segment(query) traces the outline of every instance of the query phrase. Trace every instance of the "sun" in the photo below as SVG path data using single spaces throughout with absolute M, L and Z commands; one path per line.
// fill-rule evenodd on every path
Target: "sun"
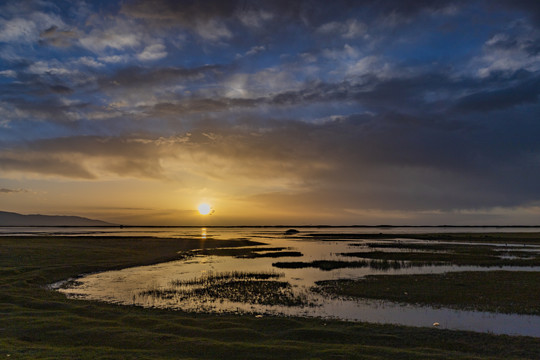
M 198 206 L 198 210 L 201 215 L 206 215 L 210 214 L 211 210 L 212 210 L 210 205 L 206 203 L 203 203 Z

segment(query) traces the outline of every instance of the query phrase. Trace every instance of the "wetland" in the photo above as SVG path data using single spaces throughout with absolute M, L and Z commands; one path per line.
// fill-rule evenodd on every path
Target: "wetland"
M 511 232 L 504 237 L 494 234 L 470 234 L 471 241 L 463 234 L 404 234 L 372 234 L 315 232 L 311 229 L 288 234 L 281 229 L 257 229 L 229 235 L 209 229 L 204 229 L 206 239 L 229 241 L 236 239 L 254 242 L 243 246 L 222 246 L 179 252 L 181 260 L 87 275 L 66 283 L 52 285 L 70 298 L 103 301 L 119 304 L 197 312 L 310 317 L 430 327 L 435 322 L 442 328 L 516 335 L 540 336 L 540 313 L 535 302 L 540 296 L 537 279 L 540 269 L 540 240 L 527 234 L 521 237 Z M 493 285 L 480 287 L 479 283 Z
M 151 231 L 130 229 L 121 234 L 108 234 L 100 230 L 91 236 L 79 230 L 68 236 L 51 235 L 48 229 L 38 235 L 30 233 L 0 237 L 1 289 L 0 356 L 27 359 L 41 358 L 122 359 L 130 358 L 263 359 L 295 358 L 302 359 L 320 358 L 381 359 L 393 357 L 408 359 L 444 358 L 449 359 L 535 359 L 540 357 L 540 339 L 537 335 L 527 336 L 494 335 L 492 330 L 451 330 L 442 317 L 445 313 L 458 320 L 471 320 L 488 327 L 499 326 L 501 319 L 510 330 L 504 333 L 520 334 L 525 326 L 533 330 L 538 326 L 537 305 L 532 301 L 515 302 L 519 294 L 534 294 L 537 289 L 526 287 L 537 282 L 537 266 L 490 266 L 445 264 L 382 270 L 369 267 L 343 267 L 331 270 L 312 268 L 283 269 L 272 266 L 275 262 L 358 261 L 342 253 L 386 250 L 409 252 L 403 245 L 405 241 L 418 244 L 442 241 L 486 244 L 504 256 L 537 258 L 538 234 L 489 234 L 489 241 L 473 240 L 486 235 L 460 235 L 453 239 L 428 239 L 426 234 L 407 238 L 399 234 L 373 239 L 374 235 L 310 236 L 302 228 L 300 233 L 285 237 L 280 229 L 249 229 L 249 233 L 208 229 L 203 240 L 200 229 Z M 88 277 L 116 274 L 141 268 L 154 270 L 138 277 L 149 280 L 150 286 L 132 287 L 130 301 L 124 304 L 116 298 L 130 281 L 129 277 L 117 277 L 113 289 L 100 300 L 66 293 L 82 286 Z M 212 293 L 206 307 L 195 311 L 181 307 L 162 307 L 159 294 L 140 294 L 145 291 L 175 289 L 174 297 L 208 285 Z M 311 300 L 313 295 L 336 299 L 335 308 L 362 315 L 354 321 L 341 321 L 331 316 L 313 316 L 292 311 L 301 308 L 306 312 L 320 313 L 321 309 Z M 430 280 L 440 285 L 436 292 L 470 294 L 472 301 L 458 297 L 453 304 L 437 299 L 425 300 L 431 286 Z M 151 279 L 171 264 L 179 265 L 161 284 Z M 285 296 L 253 300 L 253 293 L 267 294 L 271 291 L 259 291 L 268 286 Z M 235 304 L 234 311 L 217 312 L 212 303 Z M 474 289 L 496 301 L 485 304 L 474 300 Z M 489 289 L 475 289 L 474 282 L 503 284 Z M 402 326 L 427 315 L 429 321 L 413 326 Z M 505 278 L 512 286 L 505 299 L 501 294 L 507 283 L 499 283 Z M 243 300 L 237 291 L 226 293 L 237 286 L 249 294 Z M 133 294 L 148 300 L 146 304 L 133 303 Z M 279 259 L 275 253 L 283 251 L 296 253 Z M 363 281 L 370 281 L 369 293 L 361 289 Z M 65 289 L 50 291 L 50 284 L 63 285 Z M 185 265 L 199 267 L 195 273 L 186 272 Z M 238 261 L 253 261 L 253 266 L 242 267 Z M 268 257 L 250 256 L 267 252 L 274 254 Z M 256 262 L 264 261 L 268 266 L 262 270 Z M 530 316 L 531 322 L 515 321 Z M 414 251 L 445 251 L 419 248 Z M 433 321 L 438 321 L 442 326 L 433 328 Z M 437 276 L 445 276 L 449 281 L 444 282 Z M 236 253 L 229 252 L 222 249 L 236 249 Z M 242 308 L 245 299 L 251 303 Z M 366 311 L 365 305 L 377 311 Z M 290 312 L 272 311 L 281 308 Z M 421 283 L 417 290 L 411 285 Z

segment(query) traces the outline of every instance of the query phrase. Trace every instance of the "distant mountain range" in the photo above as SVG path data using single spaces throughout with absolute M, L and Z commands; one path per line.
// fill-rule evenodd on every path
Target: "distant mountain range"
M 55 216 L 35 214 L 28 215 L 24 215 L 16 213 L 0 211 L 0 226 L 109 226 L 116 225 L 99 220 L 95 220 L 77 216 Z

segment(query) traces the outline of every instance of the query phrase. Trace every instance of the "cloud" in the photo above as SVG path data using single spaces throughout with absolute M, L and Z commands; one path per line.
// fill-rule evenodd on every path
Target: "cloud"
M 269 21 L 274 19 L 274 14 L 270 12 L 263 9 L 245 9 L 241 8 L 237 10 L 236 15 L 239 19 L 242 24 L 249 28 L 256 29 L 260 28 Z
M 7 151 L 0 153 L 0 169 L 7 172 L 55 176 L 78 179 L 96 179 L 102 176 L 117 175 L 124 177 L 159 178 L 164 179 L 163 172 L 159 161 L 159 154 L 152 143 L 128 139 L 101 137 L 75 137 L 71 138 L 63 138 L 36 140 L 25 148 L 20 148 L 16 151 Z
M 70 88 L 62 85 L 52 85 L 50 88 L 53 92 L 63 94 L 68 94 L 73 92 L 74 91 Z
M 231 16 L 237 8 L 239 1 L 229 1 L 225 2 L 215 0 L 207 1 L 203 3 L 194 1 L 190 2 L 180 2 L 169 0 L 158 0 L 151 3 L 144 1 L 134 1 L 124 4 L 122 8 L 122 13 L 135 17 L 148 19 L 152 19 L 160 21 L 170 21 L 179 22 L 185 24 L 193 24 L 199 21 L 203 21 L 221 17 L 222 18 Z
M 73 64 L 87 66 L 93 68 L 100 68 L 104 67 L 104 64 L 100 62 L 96 61 L 97 60 L 91 57 L 85 56 L 72 61 Z
M 22 148 L 14 148 L 8 153 L 0 153 L 1 170 L 77 178 L 100 178 L 121 177 L 150 178 L 164 180 L 199 177 L 218 182 L 240 193 L 242 187 L 250 187 L 250 194 L 281 192 L 286 198 L 299 200 L 329 209 L 333 207 L 422 211 L 464 209 L 500 206 L 517 206 L 540 200 L 540 193 L 536 185 L 540 179 L 540 172 L 530 164 L 540 158 L 540 146 L 533 135 L 540 130 L 532 118 L 508 119 L 503 116 L 476 119 L 476 125 L 428 116 L 414 116 L 395 113 L 378 114 L 360 114 L 341 117 L 316 124 L 293 120 L 275 120 L 251 118 L 247 121 L 224 122 L 219 119 L 202 123 L 188 134 L 177 134 L 173 136 L 107 137 L 102 136 L 59 138 L 35 141 Z M 513 123 L 515 131 L 510 134 L 507 127 L 509 121 Z
M 57 75 L 61 75 L 59 76 L 72 74 L 75 72 L 70 69 L 59 61 L 53 61 L 49 62 L 45 61 L 38 61 L 33 63 L 27 68 L 27 72 L 34 74 L 42 75 L 46 74 Z
M 486 77 L 493 73 L 502 72 L 512 73 L 521 70 L 533 72 L 540 70 L 540 32 L 533 32 L 524 29 L 521 31 L 527 31 L 527 34 L 512 36 L 502 33 L 497 34 L 492 37 L 485 43 L 484 50 L 482 55 L 472 60 L 472 66 L 476 68 L 477 75 L 481 77 Z
M 244 54 L 247 56 L 250 56 L 255 55 L 266 50 L 266 48 L 264 45 L 260 45 L 258 46 L 254 46 Z
M 31 42 L 35 40 L 36 36 L 37 28 L 34 22 L 20 18 L 16 18 L 8 21 L 2 21 L 1 25 L 2 27 L 0 31 L 0 41 L 5 42 Z
M 145 20 L 151 23 L 153 27 L 164 27 L 178 26 L 189 29 L 205 40 L 215 42 L 232 38 L 232 33 L 222 19 L 232 16 L 235 10 L 237 5 L 235 1 L 230 1 L 222 2 L 218 1 L 198 2 L 191 2 L 187 3 L 164 0 L 159 0 L 151 3 L 143 1 L 135 1 L 125 4 L 122 8 L 122 13 L 128 16 Z
M 540 5 L 538 1 L 532 0 L 498 0 L 503 4 L 510 8 L 521 10 L 525 14 L 531 17 L 536 26 L 540 26 Z
M 77 32 L 72 30 L 59 30 L 58 26 L 54 25 L 47 29 L 43 30 L 40 34 L 40 44 L 52 45 L 58 47 L 65 47 L 72 46 L 78 38 Z
M 0 42 L 13 43 L 24 43 L 28 44 L 38 42 L 42 33 L 52 29 L 63 28 L 66 26 L 58 15 L 39 11 L 34 11 L 20 16 L 15 16 L 7 19 L 0 19 Z M 68 35 L 66 33 L 62 35 Z
M 125 55 L 112 55 L 108 56 L 102 56 L 97 59 L 103 62 L 115 64 L 116 63 L 124 63 L 128 61 L 129 60 L 129 56 Z
M 193 80 L 199 80 L 216 73 L 222 68 L 217 65 L 207 65 L 193 68 L 172 67 L 158 68 L 151 69 L 133 66 L 122 68 L 110 76 L 105 76 L 100 79 L 100 85 L 107 87 L 116 87 L 120 86 L 125 88 L 160 85 L 182 81 Z
M 17 75 L 15 71 L 13 70 L 2 70 L 4 71 L 0 71 L 0 76 L 6 77 L 10 77 L 13 78 L 17 77 Z
M 197 23 L 195 26 L 195 30 L 198 35 L 204 39 L 215 42 L 223 40 L 227 40 L 233 37 L 232 33 L 224 23 L 214 19 L 204 22 Z
M 167 54 L 166 47 L 162 44 L 155 44 L 145 47 L 145 48 L 141 53 L 137 54 L 137 58 L 142 61 L 152 61 L 161 59 L 167 56 Z
M 331 8 L 326 1 L 258 1 L 253 3 L 241 1 L 220 1 L 214 0 L 202 2 L 180 2 L 168 0 L 158 0 L 150 3 L 143 1 L 132 1 L 123 5 L 121 13 L 129 17 L 144 20 L 153 27 L 180 27 L 191 31 L 205 40 L 213 41 L 230 40 L 235 36 L 241 39 L 242 31 L 234 33 L 234 29 L 241 25 L 251 30 L 255 31 L 254 35 L 265 26 L 267 30 L 279 33 L 283 31 L 282 24 L 293 24 L 318 29 L 321 34 L 338 34 L 345 39 L 353 39 L 362 36 L 366 30 L 366 24 L 353 17 L 342 21 L 334 20 L 338 15 L 342 15 L 343 9 L 348 9 L 349 14 L 355 14 L 366 9 L 376 17 L 384 17 L 392 15 L 394 18 L 409 19 L 424 11 L 440 11 L 453 5 L 457 1 L 417 1 L 413 2 L 391 1 L 382 2 L 339 0 L 333 2 Z
M 540 92 L 540 78 L 534 78 L 516 85 L 501 89 L 483 91 L 465 96 L 459 99 L 456 105 L 456 110 L 466 111 L 487 112 L 499 110 L 521 105 L 538 103 Z
M 80 179 L 93 179 L 97 178 L 93 175 L 77 162 L 60 158 L 52 158 L 48 156 L 44 156 L 39 154 L 26 153 L 17 155 L 9 154 L 0 154 L 0 168 L 5 174 L 12 173 L 22 173 L 38 175 L 57 176 Z
M 356 19 L 350 19 L 344 22 L 338 22 L 334 21 L 321 25 L 317 30 L 319 33 L 331 35 L 339 34 L 342 37 L 346 39 L 351 39 L 359 37 L 364 35 L 367 30 L 367 26 Z
M 141 32 L 142 30 L 133 23 L 121 18 L 107 18 L 100 20 L 96 20 L 92 30 L 87 34 L 79 38 L 80 45 L 89 50 L 95 53 L 101 54 L 108 50 L 119 50 L 134 49 L 140 45 L 144 36 Z
M 359 57 L 360 55 L 358 48 L 355 47 L 348 44 L 344 44 L 342 48 L 334 49 L 336 48 L 328 49 L 323 50 L 323 56 L 329 59 L 334 60 L 342 60 L 355 59 Z
M 537 184 L 540 179 L 537 117 L 540 110 L 540 35 L 535 2 L 435 1 L 307 1 L 134 1 L 106 5 L 91 2 L 65 3 L 26 2 L 1 8 L 0 35 L 4 65 L 0 71 L 0 171 L 7 176 L 28 176 L 69 179 L 150 179 L 181 184 L 209 182 L 230 195 L 259 199 L 282 206 L 292 202 L 323 208 L 325 214 L 341 211 L 362 215 L 362 208 L 432 213 L 474 208 L 524 206 L 540 199 Z
M 467 78 L 457 79 L 447 75 L 435 73 L 407 73 L 405 77 L 398 77 L 401 73 L 399 68 L 390 70 L 383 64 L 374 57 L 367 57 L 353 63 L 345 76 L 350 80 L 332 83 L 320 82 L 297 82 L 287 70 L 268 69 L 252 74 L 239 73 L 223 78 L 218 86 L 186 96 L 180 93 L 150 104 L 145 109 L 155 116 L 173 117 L 196 113 L 205 113 L 229 111 L 233 115 L 242 109 L 272 109 L 277 110 L 281 107 L 329 106 L 333 103 L 354 104 L 376 112 L 392 110 L 415 113 L 439 113 L 445 109 L 449 110 L 470 111 L 478 104 L 478 111 L 485 111 L 489 105 L 495 110 L 519 104 L 533 104 L 537 97 L 536 87 L 537 80 L 527 78 L 490 80 L 486 85 L 481 79 Z M 141 78 L 139 82 L 150 81 L 169 73 L 164 68 L 153 74 L 146 74 Z M 126 74 L 126 78 L 134 82 L 133 87 L 141 86 L 136 78 Z M 201 74 L 195 76 L 199 83 L 205 83 Z M 139 71 L 135 71 L 139 76 L 145 73 Z M 480 107 L 480 101 L 485 103 Z M 216 80 L 211 78 L 212 83 Z
M 29 191 L 25 189 L 16 189 L 0 188 L 0 194 L 4 194 L 21 193 L 25 193 Z

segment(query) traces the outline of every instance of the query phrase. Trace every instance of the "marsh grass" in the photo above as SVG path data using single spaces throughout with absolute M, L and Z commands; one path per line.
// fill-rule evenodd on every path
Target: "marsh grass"
M 334 260 L 317 260 L 309 262 L 276 262 L 272 264 L 273 267 L 280 268 L 294 269 L 307 268 L 317 268 L 324 271 L 328 271 L 345 268 L 367 268 L 367 267 L 378 270 L 396 270 L 406 268 L 427 266 L 440 265 L 444 265 L 444 262 L 428 261 L 417 262 L 398 260 L 376 259 L 374 260 L 348 261 Z
M 301 252 L 293 251 L 283 251 L 289 249 L 282 247 L 265 248 L 259 247 L 242 247 L 238 248 L 221 248 L 198 250 L 192 253 L 197 255 L 214 256 L 231 256 L 239 258 L 267 258 L 290 257 L 299 257 L 303 255 Z
M 245 240 L 227 243 L 223 241 L 187 239 L 55 237 L 0 237 L 0 357 L 14 359 L 250 359 L 260 360 L 281 359 L 512 359 L 540 359 L 540 339 L 520 336 L 504 336 L 458 331 L 313 319 L 244 316 L 225 314 L 197 314 L 69 299 L 57 292 L 46 289 L 45 285 L 81 274 L 155 263 L 177 259 L 179 251 L 187 251 L 203 247 L 254 246 Z
M 301 257 L 304 255 L 300 252 L 296 251 L 279 251 L 277 252 L 265 252 L 255 253 L 255 252 L 248 255 L 244 256 L 244 258 L 270 258 L 291 257 Z
M 275 280 L 284 275 L 272 272 L 246 272 L 234 271 L 228 272 L 210 273 L 193 279 L 172 281 L 170 288 L 154 288 L 140 292 L 140 296 L 149 296 L 161 299 L 174 299 L 178 301 L 189 301 L 194 299 L 204 302 L 218 302 L 222 300 L 251 304 L 264 305 L 299 306 L 311 306 L 305 294 L 295 294 L 289 282 Z
M 357 280 L 319 281 L 313 290 L 331 295 L 359 298 L 367 298 L 382 299 L 397 302 L 449 307 L 464 310 L 469 310 L 540 315 L 540 272 L 490 271 L 480 272 L 453 272 L 442 274 L 405 275 L 373 275 Z
M 281 277 L 284 275 L 279 273 L 271 272 L 255 272 L 233 271 L 227 271 L 223 272 L 217 272 L 219 273 L 210 272 L 200 277 L 195 278 L 187 280 L 175 280 L 171 281 L 171 285 L 176 286 L 189 286 L 198 285 L 205 286 L 214 284 L 220 282 L 224 281 L 237 280 L 261 280 L 276 279 Z
M 533 232 L 522 233 L 518 232 L 513 233 L 509 232 L 493 233 L 442 233 L 420 234 L 404 234 L 380 233 L 376 234 L 370 233 L 314 233 L 302 235 L 302 238 L 309 239 L 315 239 L 321 241 L 337 241 L 341 240 L 346 241 L 354 240 L 387 239 L 396 239 L 394 238 L 434 241 L 459 242 L 469 242 L 511 244 L 532 245 L 540 245 L 540 234 Z
M 430 264 L 448 264 L 462 266 L 481 266 L 485 267 L 504 266 L 540 266 L 540 254 L 536 253 L 527 253 L 527 257 L 523 257 L 523 252 L 518 252 L 506 251 L 505 253 L 508 257 L 501 256 L 501 252 L 496 250 L 492 247 L 475 245 L 471 246 L 450 247 L 448 252 L 409 252 L 375 251 L 353 252 L 341 253 L 340 255 L 348 257 L 355 257 L 365 259 L 375 259 L 393 261 L 407 261 L 419 264 L 423 263 Z

